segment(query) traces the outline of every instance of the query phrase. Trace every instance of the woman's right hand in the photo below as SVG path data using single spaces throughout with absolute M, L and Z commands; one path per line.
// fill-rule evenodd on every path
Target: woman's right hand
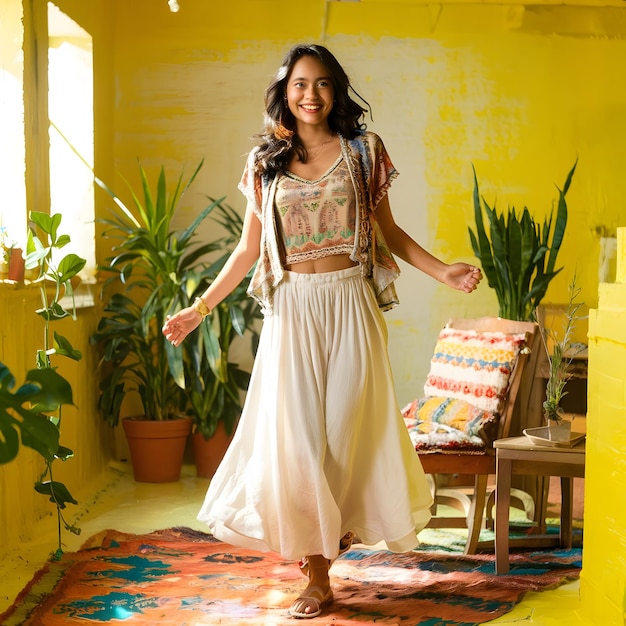
M 168 316 L 162 330 L 162 332 L 166 339 L 172 343 L 175 347 L 179 346 L 189 333 L 199 326 L 202 320 L 202 316 L 198 311 L 191 307 L 187 307 L 178 312 L 173 316 Z

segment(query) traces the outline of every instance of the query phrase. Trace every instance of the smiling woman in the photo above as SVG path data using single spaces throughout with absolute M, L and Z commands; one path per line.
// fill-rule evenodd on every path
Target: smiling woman
M 263 306 L 264 321 L 246 400 L 234 439 L 211 482 L 199 516 L 220 540 L 260 551 L 273 551 L 298 562 L 309 583 L 288 611 L 297 618 L 315 618 L 333 599 L 328 569 L 356 536 L 369 545 L 384 541 L 391 551 L 408 552 L 418 544 L 416 533 L 430 520 L 431 493 L 398 407 L 387 351 L 387 329 L 381 313 L 398 303 L 393 283 L 400 272 L 393 253 L 448 286 L 471 294 L 482 277 L 479 269 L 464 263 L 445 263 L 434 257 L 395 224 L 386 194 L 397 173 L 379 135 L 366 131 L 361 119 L 365 110 L 350 97 L 348 76 L 331 52 L 323 46 L 302 44 L 291 48 L 266 91 L 266 126 L 249 155 L 239 187 L 248 201 L 241 238 L 222 270 L 194 304 L 176 313 L 163 325 L 164 336 L 178 347 L 255 266 L 248 292 Z M 390 489 L 388 477 L 395 477 Z

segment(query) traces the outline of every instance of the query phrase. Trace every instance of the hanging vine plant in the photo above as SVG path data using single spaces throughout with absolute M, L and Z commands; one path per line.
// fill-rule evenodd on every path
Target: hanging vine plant
M 34 487 L 36 491 L 49 499 L 57 509 L 57 546 L 52 558 L 57 559 L 63 555 L 61 529 L 80 535 L 80 528 L 65 520 L 62 510 L 69 504 L 77 504 L 66 485 L 54 478 L 55 461 L 66 461 L 73 457 L 73 451 L 60 443 L 63 407 L 74 404 L 71 384 L 58 372 L 53 360 L 61 356 L 76 361 L 82 358 L 81 352 L 73 347 L 68 339 L 51 328 L 51 323 L 70 317 L 75 320 L 76 314 L 73 303 L 73 282 L 78 280 L 78 275 L 87 261 L 71 252 L 56 260 L 56 254 L 70 242 L 69 236 L 58 232 L 62 218 L 61 214 L 50 215 L 40 212 L 31 211 L 26 263 L 26 268 L 37 271 L 36 283 L 41 294 L 41 306 L 35 313 L 44 319 L 43 345 L 36 352 L 36 369 L 29 371 L 23 383 L 13 392 L 17 380 L 7 365 L 0 363 L 0 464 L 11 462 L 18 454 L 21 446 L 28 447 L 40 454 L 44 462 L 44 468 Z M 72 304 L 70 312 L 64 307 L 63 296 L 70 297 Z

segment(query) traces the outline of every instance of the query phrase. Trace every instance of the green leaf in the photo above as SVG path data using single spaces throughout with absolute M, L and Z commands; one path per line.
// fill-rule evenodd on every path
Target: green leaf
M 38 493 L 49 496 L 49 500 L 55 504 L 61 509 L 65 509 L 67 504 L 70 503 L 75 505 L 78 504 L 64 484 L 56 481 L 48 481 L 44 482 L 35 482 L 35 489 Z
M 56 354 L 62 355 L 79 362 L 82 358 L 82 353 L 78 350 L 73 348 L 71 344 L 68 339 L 61 335 L 54 331 L 54 341 L 56 352 Z
M 475 168 L 472 166 L 474 177 L 474 190 L 473 194 L 474 206 L 474 211 L 476 226 L 476 235 L 475 239 L 477 243 L 478 253 L 475 248 L 475 253 L 481 264 L 489 285 L 493 287 L 497 284 L 497 277 L 491 249 L 491 245 L 486 233 L 483 222 L 481 201 L 478 183 Z
M 181 389 L 185 389 L 185 379 L 183 363 L 183 349 L 181 346 L 175 347 L 168 341 L 164 340 L 165 349 L 166 353 L 170 372 L 175 382 Z
M 230 306 L 229 309 L 232 326 L 238 335 L 242 336 L 246 329 L 246 321 L 243 312 L 239 306 Z
M 573 175 L 577 165 L 577 159 L 576 161 L 568 174 L 564 185 L 563 190 L 559 190 L 559 195 L 555 228 L 546 271 L 550 272 L 554 271 L 557 255 L 563 239 L 568 217 L 568 210 L 565 198 L 570 186 Z
M 210 318 L 208 318 L 201 326 L 201 330 L 203 338 L 205 351 L 209 366 L 215 375 L 219 377 L 221 369 L 221 351 L 218 337 L 215 331 L 215 327 L 211 322 Z
M 22 444 L 35 450 L 47 460 L 52 460 L 59 446 L 59 429 L 45 413 L 49 410 L 54 411 L 64 404 L 72 404 L 71 388 L 68 382 L 52 369 L 31 370 L 27 373 L 25 382 L 13 393 L 15 379 L 6 365 L 0 362 L 0 431 L 4 435 L 0 439 L 0 463 L 10 462 L 17 455 L 19 443 L 17 437 L 19 432 Z
M 47 321 L 57 321 L 69 316 L 69 314 L 58 302 L 54 302 L 50 307 L 36 310 L 36 314 L 41 316 Z
M 74 454 L 72 450 L 64 446 L 59 445 L 55 457 L 62 461 L 66 461 L 74 456 Z
M 79 273 L 86 265 L 86 259 L 82 258 L 75 254 L 67 254 L 60 262 L 58 266 L 57 272 L 61 283 L 68 281 Z
M 204 208 L 201 212 L 185 231 L 181 234 L 180 240 L 183 244 L 190 240 L 198 227 L 204 220 L 224 199 L 224 197 L 220 199 L 212 201 L 208 206 Z M 200 168 L 199 165 L 193 176 L 194 178 Z
M 18 431 L 11 416 L 5 413 L 0 408 L 0 464 L 4 464 L 13 460 L 17 455 L 19 448 L 19 440 Z
M 70 383 L 53 369 L 36 369 L 28 372 L 26 381 L 39 384 L 40 389 L 29 398 L 35 409 L 40 412 L 51 412 L 56 410 L 62 405 L 73 405 L 73 400 L 72 389 Z
M 31 211 L 29 215 L 29 219 L 47 235 L 51 235 L 55 228 L 53 220 L 50 214 L 36 211 Z
M 65 234 L 59 236 L 56 241 L 54 247 L 58 249 L 63 248 L 63 247 L 71 242 L 70 236 Z

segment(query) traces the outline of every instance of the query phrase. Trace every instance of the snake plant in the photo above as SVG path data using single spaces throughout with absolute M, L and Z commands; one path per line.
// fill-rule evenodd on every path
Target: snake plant
M 474 191 L 473 196 L 476 231 L 468 228 L 474 254 L 480 261 L 489 286 L 495 290 L 499 305 L 499 317 L 523 321 L 534 320 L 537 307 L 545 295 L 549 284 L 562 268 L 556 268 L 557 256 L 564 237 L 568 214 L 566 198 L 577 163 L 576 161 L 568 174 L 562 189 L 557 188 L 559 195 L 555 213 L 555 206 L 541 224 L 537 222 L 526 207 L 520 212 L 511 206 L 506 213 L 497 211 L 494 204 L 492 208 L 480 194 L 476 172 L 474 168 Z M 483 208 L 489 224 L 489 233 L 485 228 Z
M 256 325 L 263 315 L 255 300 L 248 296 L 246 288 L 252 274 L 252 268 L 246 278 L 218 305 L 214 308 L 211 316 L 188 336 L 183 344 L 185 378 L 187 382 L 185 390 L 191 415 L 194 421 L 194 430 L 201 433 L 206 440 L 212 437 L 221 420 L 229 436 L 233 431 L 241 414 L 242 402 L 241 393 L 247 390 L 251 374 L 241 368 L 233 359 L 232 343 L 235 339 L 245 337 L 251 341 L 250 346 L 252 356 L 256 353 L 259 337 Z M 227 204 L 220 202 L 212 216 L 215 222 L 220 224 L 226 234 L 220 241 L 224 252 L 209 267 L 205 268 L 203 277 L 188 280 L 189 285 L 195 284 L 195 288 L 190 297 L 200 296 L 220 272 L 241 234 L 243 223 L 242 217 Z

